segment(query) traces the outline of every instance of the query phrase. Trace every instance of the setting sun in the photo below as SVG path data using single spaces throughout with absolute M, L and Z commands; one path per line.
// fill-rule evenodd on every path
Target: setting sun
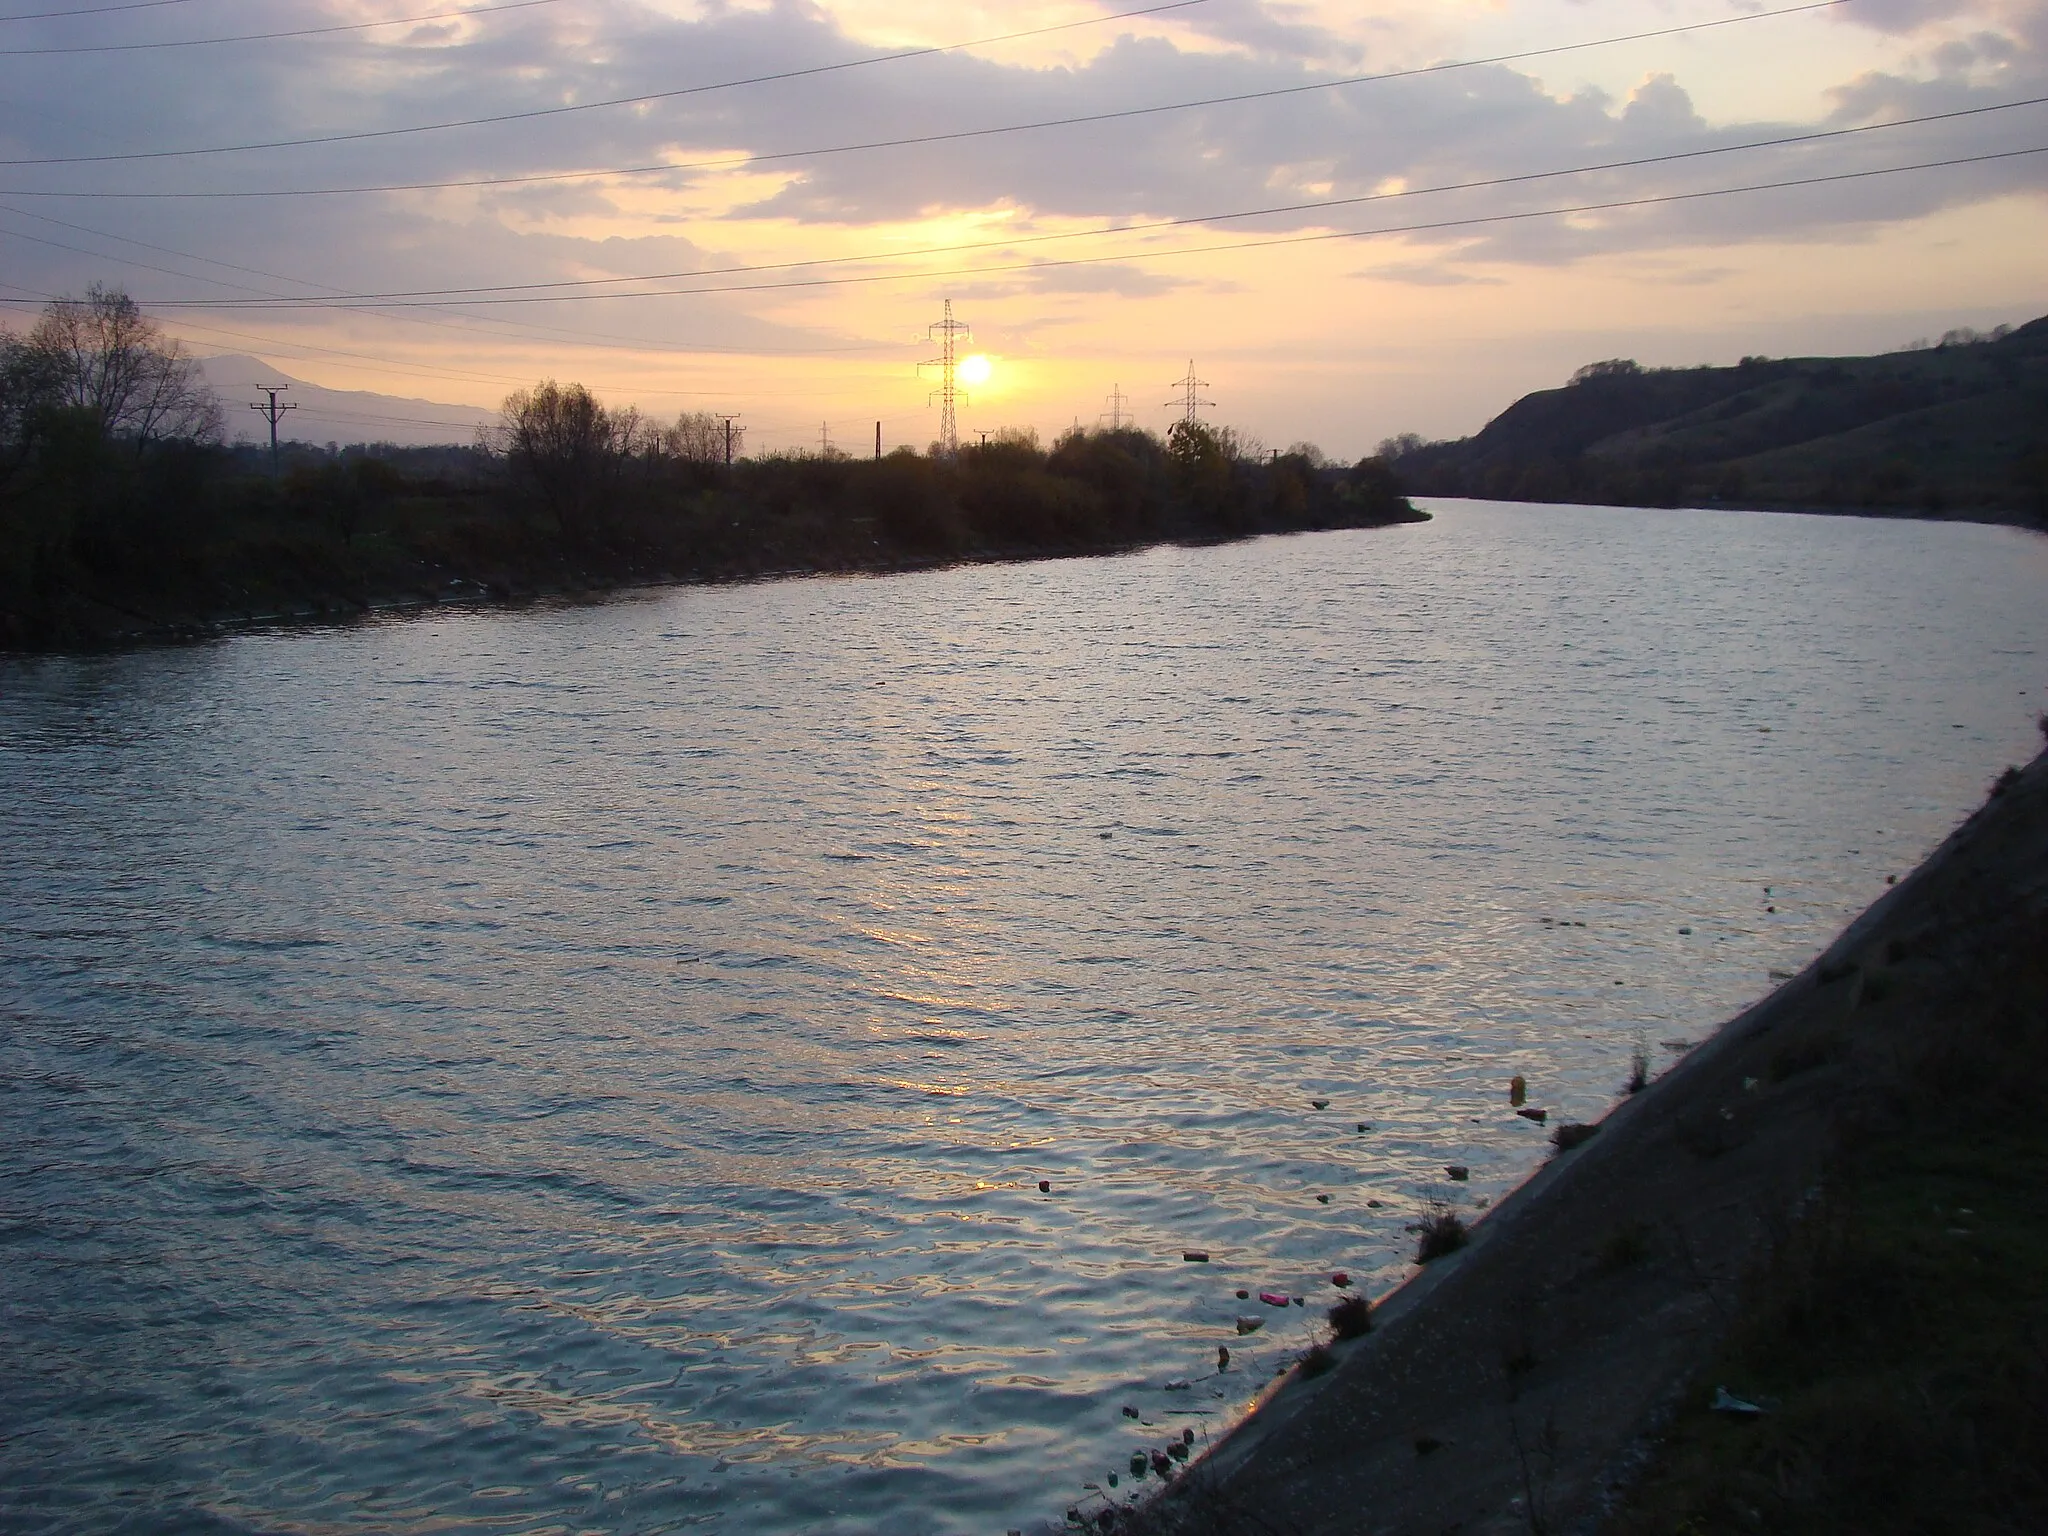
M 975 354 L 963 359 L 958 366 L 958 377 L 963 384 L 978 385 L 986 383 L 993 373 L 993 363 L 987 355 Z

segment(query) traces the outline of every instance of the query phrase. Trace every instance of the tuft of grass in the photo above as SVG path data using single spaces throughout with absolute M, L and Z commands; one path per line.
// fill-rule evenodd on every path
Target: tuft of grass
M 2008 765 L 1992 784 L 1989 795 L 1994 798 L 2001 796 L 2017 785 L 2021 776 L 2019 769 L 2014 766 Z
M 1466 1246 L 1469 1241 L 1469 1228 L 1457 1212 L 1441 1202 L 1433 1202 L 1427 1217 L 1413 1229 L 1418 1233 L 1417 1263 L 1426 1264 L 1447 1256 Z
M 1558 1126 L 1552 1135 L 1551 1140 L 1556 1152 L 1560 1155 L 1572 1151 L 1597 1135 L 1600 1129 L 1599 1124 L 1563 1123 Z
M 1328 1318 L 1334 1337 L 1343 1341 L 1363 1336 L 1371 1331 L 1374 1322 L 1372 1303 L 1363 1295 L 1346 1295 L 1328 1309 Z
M 1631 1057 L 1630 1074 L 1625 1086 L 1626 1093 L 1632 1096 L 1641 1092 L 1648 1086 L 1651 1060 L 1644 1036 L 1640 1032 L 1636 1035 Z
M 1334 1353 L 1326 1343 L 1317 1343 L 1303 1354 L 1299 1363 L 1300 1372 L 1303 1377 L 1311 1379 L 1322 1375 L 1333 1369 L 1336 1363 Z

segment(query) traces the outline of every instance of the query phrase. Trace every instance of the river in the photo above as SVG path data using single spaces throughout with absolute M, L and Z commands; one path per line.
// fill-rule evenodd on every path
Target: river
M 1553 1120 L 1598 1117 L 1643 1047 L 1659 1066 L 1794 968 L 1941 838 L 2006 763 L 2031 757 L 2048 684 L 2048 540 L 1980 525 L 1444 502 L 1431 524 L 1091 559 L 637 593 L 586 605 L 458 611 L 106 656 L 0 660 L 0 1521 L 11 1531 L 991 1532 L 1053 1516 L 1166 1434 L 1213 1435 L 1309 1336 L 1339 1269 L 1379 1292 L 1407 1273 L 1408 1225 L 1433 1198 L 1480 1210 L 1541 1160 L 1546 1132 L 1508 1109 L 1513 1073 Z M 1237 1288 L 1305 1295 L 1307 1308 L 1267 1308 Z

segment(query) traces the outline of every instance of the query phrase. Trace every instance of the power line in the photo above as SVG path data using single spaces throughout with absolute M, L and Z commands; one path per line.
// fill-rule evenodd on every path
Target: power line
M 0 49 L 0 57 L 16 57 L 140 51 L 211 46 L 236 43 L 300 38 L 360 31 L 446 19 L 486 15 L 556 4 L 561 0 L 511 0 L 507 3 L 358 23 L 211 38 L 11 49 Z
M 409 299 L 478 294 L 508 294 L 566 289 L 596 289 L 624 283 L 695 280 L 710 277 L 854 264 L 1017 247 L 1308 212 L 1459 191 L 1482 190 L 1568 176 L 1646 167 L 1761 149 L 1802 145 L 2046 104 L 2046 96 L 1891 121 L 1563 168 L 1258 208 L 1102 226 L 1091 229 L 842 256 L 605 278 L 575 279 L 445 289 L 377 292 L 356 295 L 332 294 L 334 298 Z
M 127 0 L 129 2 L 76 9 L 15 14 L 0 16 L 0 24 L 34 20 L 55 19 L 148 9 L 190 3 L 192 0 Z
M 0 189 L 0 196 L 130 201 L 319 197 L 369 195 L 393 192 L 506 187 L 673 172 L 734 168 L 785 160 L 923 145 L 1075 125 L 1251 101 L 1347 86 L 1380 82 L 1510 62 L 1770 18 L 1846 4 L 1852 0 L 1823 0 L 1819 3 L 1779 11 L 1761 12 L 1645 33 L 1639 33 L 1404 70 L 1135 109 L 898 139 L 749 155 L 699 162 L 668 162 L 499 177 L 482 177 L 330 187 L 240 188 L 200 191 L 112 191 L 100 190 Z M 0 160 L 0 166 L 23 166 L 146 158 L 142 156 L 111 155 L 67 160 Z M 287 146 L 281 143 L 206 150 L 155 152 L 169 155 L 208 154 Z M 839 69 L 915 55 L 904 54 L 822 68 Z M 726 84 L 735 86 L 788 77 L 765 76 Z M 1881 124 L 1830 132 L 1849 133 L 1893 125 Z M 1830 133 L 1768 141 L 1790 143 Z M 705 86 L 692 90 L 716 90 L 726 86 Z M 302 140 L 290 144 L 328 142 L 324 140 Z M 969 43 L 951 46 L 964 49 L 978 44 Z M 477 123 L 501 121 L 497 119 L 476 119 Z M 558 108 L 545 111 L 582 110 L 578 108 Z M 396 133 L 428 130 L 387 130 Z M 468 126 L 462 123 L 433 126 Z
M 943 270 L 797 279 L 770 283 L 701 285 L 685 288 L 592 292 L 586 283 L 680 281 L 707 276 L 742 275 L 878 260 L 885 257 L 1005 249 L 1057 240 L 1116 235 L 1395 200 L 1447 192 L 1479 189 L 1726 152 L 1768 144 L 1689 152 L 1621 162 L 1269 208 L 925 250 L 659 274 L 627 279 L 567 280 L 557 283 L 297 299 L 270 304 L 260 300 L 157 299 L 160 308 L 254 309 L 419 307 L 551 303 L 613 298 L 653 298 L 845 285 L 1003 273 L 1092 264 L 1141 256 L 1151 258 L 1393 233 L 1407 233 L 1577 212 L 1599 211 L 1778 188 L 1806 186 L 2009 159 L 2044 151 L 2030 148 L 1696 192 L 1668 194 L 1522 213 L 1488 215 L 1363 231 L 1319 232 L 1218 245 Z M 534 287 L 578 291 L 532 293 Z
M 551 326 L 493 316 L 475 316 L 476 320 L 503 328 L 498 334 L 483 332 L 491 340 L 560 337 L 583 346 L 645 354 L 655 352 L 673 353 L 676 349 L 650 346 L 645 340 Z M 263 269 L 255 269 L 32 212 L 0 204 L 0 213 L 32 219 L 94 237 L 251 275 L 313 288 L 327 286 Z M 902 343 L 791 349 L 720 347 L 693 345 L 683 349 L 683 355 L 760 357 L 782 355 L 810 357 L 823 355 L 898 351 Z M 184 277 L 193 275 L 2 228 L 0 234 L 146 270 Z M 404 314 L 383 316 L 400 323 L 479 334 L 474 326 Z M 327 287 L 328 296 L 343 296 L 346 291 Z M 336 354 L 362 358 L 366 354 Z
M 0 160 L 0 165 L 18 166 L 149 161 L 356 142 L 551 117 L 616 107 L 639 105 L 747 86 L 809 77 L 1013 41 L 1115 21 L 1172 12 L 1206 4 L 1209 0 L 1171 0 L 1167 3 L 1060 24 L 997 35 L 949 45 L 935 45 L 866 58 L 658 92 L 435 123 L 224 146 L 26 159 Z M 1851 0 L 1820 0 L 1797 9 L 1817 9 L 1847 3 Z

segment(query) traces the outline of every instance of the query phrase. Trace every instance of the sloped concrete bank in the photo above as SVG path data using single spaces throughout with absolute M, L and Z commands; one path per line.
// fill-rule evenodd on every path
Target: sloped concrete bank
M 1730 1325 L 1747 1277 L 1779 1246 L 1816 1193 L 1845 1134 L 1878 1123 L 1914 1086 L 1915 1065 L 1937 1048 L 1960 999 L 1997 985 L 1997 956 L 2027 955 L 2048 925 L 2048 753 L 2002 785 L 1918 870 L 1864 913 L 1802 974 L 1735 1019 L 1647 1089 L 1617 1105 L 1590 1141 L 1553 1159 L 1473 1228 L 1468 1247 L 1427 1267 L 1379 1306 L 1371 1334 L 1336 1346 L 1337 1366 L 1318 1377 L 1288 1376 L 1243 1423 L 1132 1522 L 1138 1529 L 1186 1536 L 1592 1531 L 1650 1454 L 1656 1433 Z

